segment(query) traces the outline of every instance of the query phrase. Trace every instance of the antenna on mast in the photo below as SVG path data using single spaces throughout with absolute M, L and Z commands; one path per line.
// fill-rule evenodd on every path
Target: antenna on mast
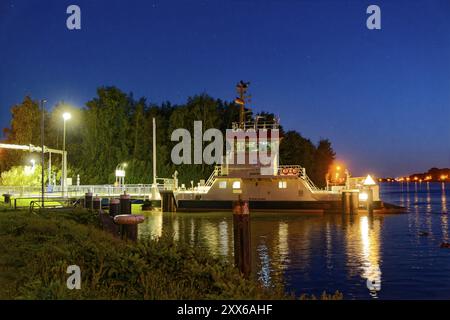
M 245 82 L 241 80 L 236 86 L 236 90 L 239 96 L 235 99 L 235 103 L 239 105 L 240 105 L 239 122 L 239 128 L 244 129 L 245 127 L 245 106 L 251 97 L 250 95 L 247 95 L 247 91 L 250 84 L 250 82 Z

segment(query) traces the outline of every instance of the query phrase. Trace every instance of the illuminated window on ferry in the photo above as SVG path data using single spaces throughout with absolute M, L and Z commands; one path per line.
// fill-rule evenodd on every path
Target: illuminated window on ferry
M 232 186 L 234 190 L 235 189 L 240 189 L 241 185 L 240 181 L 234 181 Z
M 219 184 L 219 188 L 222 189 L 226 189 L 227 187 L 227 181 L 220 181 Z
M 266 141 L 260 141 L 259 144 L 259 149 L 261 152 L 269 150 L 268 149 L 268 142 Z
M 250 152 L 254 152 L 258 151 L 258 147 L 257 142 L 252 142 L 254 141 L 250 142 L 249 141 L 248 148 Z
M 278 182 L 278 186 L 280 189 L 284 189 L 287 188 L 287 181 L 280 181 Z

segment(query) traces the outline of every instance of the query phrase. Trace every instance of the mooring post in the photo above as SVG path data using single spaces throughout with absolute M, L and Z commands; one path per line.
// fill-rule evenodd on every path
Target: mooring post
M 246 278 L 250 277 L 251 269 L 251 240 L 250 217 L 248 201 L 241 201 L 240 196 L 238 201 L 233 202 L 233 225 L 234 247 L 234 255 L 235 265 Z
M 163 212 L 176 212 L 177 207 L 175 198 L 173 192 L 174 191 L 162 191 L 160 192 L 161 198 L 161 207 Z
M 94 209 L 93 208 L 93 194 L 90 192 L 86 193 L 85 194 L 85 199 L 84 204 L 85 208 L 89 209 L 90 210 Z
M 351 195 L 349 191 L 345 190 L 341 192 L 342 201 L 342 213 L 344 214 L 348 214 L 350 213 L 350 209 Z
M 98 211 L 101 210 L 101 205 L 102 199 L 97 196 L 93 200 L 93 209 L 94 211 Z
M 341 199 L 342 203 L 342 212 L 345 214 L 356 214 L 358 213 L 359 205 L 359 191 L 357 190 L 343 190 L 342 193 Z
M 121 215 L 126 214 L 131 214 L 131 200 L 130 195 L 126 194 L 126 192 L 120 196 L 120 213 Z
M 109 206 L 109 213 L 110 217 L 115 217 L 115 216 L 120 214 L 120 200 L 118 199 L 111 199 Z
M 368 188 L 367 191 L 367 210 L 369 214 L 373 214 L 373 190 L 370 188 Z
M 359 209 L 359 191 L 353 190 L 351 193 L 351 200 L 350 213 L 353 214 L 357 214 Z

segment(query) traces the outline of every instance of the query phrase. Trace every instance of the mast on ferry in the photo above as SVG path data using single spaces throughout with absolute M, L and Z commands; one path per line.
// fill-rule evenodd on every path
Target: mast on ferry
M 239 105 L 240 105 L 239 122 L 239 128 L 244 130 L 245 126 L 245 106 L 247 101 L 250 101 L 251 96 L 247 94 L 248 88 L 250 84 L 250 82 L 245 82 L 241 80 L 236 86 L 236 90 L 239 96 L 235 99 L 235 103 Z

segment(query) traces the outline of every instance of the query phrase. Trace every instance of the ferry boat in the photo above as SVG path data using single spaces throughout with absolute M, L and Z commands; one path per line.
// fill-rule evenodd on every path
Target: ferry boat
M 240 116 L 239 122 L 234 123 L 227 135 L 232 135 L 236 142 L 234 149 L 226 155 L 225 160 L 222 164 L 215 166 L 214 170 L 208 179 L 200 182 L 197 186 L 187 189 L 183 186 L 179 188 L 176 182 L 176 187 L 171 190 L 177 211 L 197 212 L 202 211 L 232 211 L 233 202 L 238 200 L 247 201 L 251 211 L 267 211 L 276 212 L 282 210 L 317 213 L 342 211 L 342 194 L 344 190 L 358 192 L 360 203 L 368 200 L 368 194 L 370 194 L 374 210 L 386 207 L 379 199 L 379 186 L 372 180 L 368 184 L 365 177 L 353 179 L 348 173 L 344 185 L 327 186 L 326 190 L 318 188 L 307 175 L 306 169 L 299 165 L 279 165 L 279 156 L 274 156 L 270 166 L 262 165 L 260 161 L 253 163 L 249 161 L 261 148 L 273 150 L 278 149 L 281 138 L 275 135 L 270 136 L 270 143 L 268 140 L 261 142 L 260 136 L 267 136 L 279 129 L 279 121 L 275 119 L 268 121 L 257 118 L 246 121 L 245 116 L 248 84 L 241 81 L 237 86 L 239 97 L 235 99 L 240 106 Z M 246 162 L 242 164 L 236 164 L 236 150 L 244 151 Z M 256 142 L 247 138 L 251 135 L 258 137 Z

